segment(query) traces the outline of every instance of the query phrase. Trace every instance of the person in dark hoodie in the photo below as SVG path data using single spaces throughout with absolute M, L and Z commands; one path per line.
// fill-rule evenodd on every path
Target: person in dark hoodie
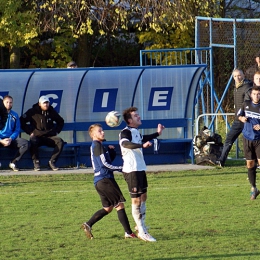
M 8 117 L 8 113 L 7 110 L 4 105 L 3 102 L 2 98 L 0 98 L 0 129 L 1 131 L 4 127 L 6 123 Z M 0 181 L 0 186 L 3 185 L 5 185 L 1 182 Z M 1 166 L 1 161 L 0 163 L 0 168 Z
M 1 97 L 0 99 L 0 129 L 1 131 L 4 127 L 6 123 L 8 117 L 8 113 L 6 108 L 5 107 L 3 103 L 3 99 Z
M 57 161 L 59 156 L 63 149 L 64 142 L 61 138 L 57 136 L 61 131 L 64 125 L 64 120 L 54 109 L 50 104 L 49 98 L 46 96 L 41 96 L 38 103 L 34 104 L 32 108 L 31 108 L 20 117 L 21 124 L 21 128 L 30 136 L 30 144 L 31 142 L 30 150 L 32 158 L 34 165 L 34 171 L 40 171 L 40 165 L 38 148 L 41 146 L 46 146 L 54 148 L 53 152 L 49 161 L 49 165 L 51 169 L 55 171 L 59 169 L 55 164 Z

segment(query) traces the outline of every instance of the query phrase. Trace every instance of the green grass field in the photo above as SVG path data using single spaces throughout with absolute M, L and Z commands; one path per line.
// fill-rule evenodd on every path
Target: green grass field
M 0 259 L 33 259 L 72 259 L 76 260 L 93 259 L 141 259 L 158 260 L 181 259 L 260 259 L 260 250 L 259 239 L 260 221 L 258 216 L 260 209 L 260 197 L 254 201 L 250 201 L 248 181 L 245 166 L 232 166 L 221 169 L 215 167 L 211 170 L 187 171 L 148 174 L 149 188 L 147 206 L 147 224 L 150 228 L 150 232 L 158 241 L 154 243 L 145 242 L 138 239 L 125 240 L 123 230 L 118 221 L 116 211 L 105 217 L 93 227 L 94 240 L 88 240 L 80 227 L 95 211 L 101 208 L 100 200 L 93 186 L 91 174 L 24 176 L 0 176 L 0 181 L 6 184 L 0 187 Z M 126 208 L 132 228 L 134 228 L 134 222 L 131 213 L 130 199 L 122 175 L 117 174 L 116 178 L 127 200 Z

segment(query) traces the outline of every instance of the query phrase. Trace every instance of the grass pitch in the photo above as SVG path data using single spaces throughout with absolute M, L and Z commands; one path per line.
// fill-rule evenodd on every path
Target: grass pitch
M 214 168 L 210 170 L 172 172 L 148 174 L 147 225 L 151 227 L 149 232 L 158 240 L 154 243 L 145 242 L 138 239 L 124 239 L 124 232 L 118 220 L 115 210 L 93 226 L 94 240 L 89 240 L 80 228 L 81 224 L 89 219 L 95 211 L 101 208 L 100 200 L 94 188 L 91 174 L 24 176 L 0 176 L 0 181 L 6 185 L 0 187 L 0 259 L 51 259 L 55 260 L 68 259 L 80 260 L 91 259 L 137 259 L 158 260 L 181 259 L 260 259 L 259 235 L 260 223 L 258 216 L 260 209 L 260 197 L 254 201 L 250 201 L 250 187 L 248 183 L 245 166 L 229 166 L 222 169 Z M 121 174 L 116 174 L 116 178 L 127 201 L 125 205 L 132 228 L 134 228 L 134 222 L 131 213 L 130 198 L 127 191 L 127 186 Z

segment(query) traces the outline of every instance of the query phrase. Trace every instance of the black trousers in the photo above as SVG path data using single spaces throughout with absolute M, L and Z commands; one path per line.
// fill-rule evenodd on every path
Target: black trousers
M 227 133 L 226 140 L 223 147 L 222 153 L 219 159 L 220 162 L 221 160 L 221 164 L 224 165 L 229 153 L 231 149 L 233 144 L 238 137 L 241 133 L 243 129 L 244 125 L 244 123 L 238 120 L 234 120 L 234 121 L 231 127 L 229 132 Z
M 61 138 L 57 136 L 47 137 L 38 137 L 32 136 L 34 137 L 30 137 L 30 144 L 31 142 L 30 148 L 30 152 L 33 160 L 39 160 L 39 153 L 38 148 L 41 146 L 53 147 L 54 149 L 51 156 L 50 160 L 53 161 L 57 161 L 61 152 L 62 152 L 64 144 L 64 142 Z

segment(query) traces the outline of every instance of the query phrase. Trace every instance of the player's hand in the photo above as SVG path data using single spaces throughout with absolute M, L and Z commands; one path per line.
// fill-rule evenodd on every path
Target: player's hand
M 247 118 L 243 116 L 241 116 L 240 115 L 239 120 L 244 123 L 247 122 Z
M 163 130 L 166 128 L 161 124 L 158 124 L 157 131 L 159 135 L 161 135 Z
M 111 145 L 108 145 L 108 148 L 113 149 L 115 149 L 115 146 Z
M 0 141 L 3 146 L 5 146 L 5 147 L 10 145 L 11 141 L 11 139 L 10 138 L 7 138 L 3 139 Z
M 260 129 L 260 125 L 258 124 L 256 125 L 255 126 L 254 124 L 253 129 L 259 131 Z
M 143 144 L 143 148 L 147 148 L 153 145 L 152 144 L 152 143 L 148 141 L 144 143 Z

